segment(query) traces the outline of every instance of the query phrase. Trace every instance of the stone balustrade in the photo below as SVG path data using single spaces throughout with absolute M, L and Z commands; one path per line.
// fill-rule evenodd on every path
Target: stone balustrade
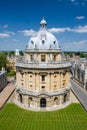
M 71 66 L 71 63 L 65 62 L 61 62 L 63 63 L 59 62 L 51 62 L 53 63 L 47 62 L 34 62 L 36 63 L 32 62 L 27 63 L 29 62 L 19 62 L 21 63 L 17 63 L 16 66 L 19 67 L 32 68 L 60 68 L 67 67 Z

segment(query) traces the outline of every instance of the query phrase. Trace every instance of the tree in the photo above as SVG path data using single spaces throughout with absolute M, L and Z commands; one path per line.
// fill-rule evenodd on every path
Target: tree
M 20 51 L 20 55 L 23 56 L 24 54 L 24 52 L 22 51 Z
M 6 65 L 7 61 L 6 56 L 4 53 L 0 53 L 0 69 L 1 71 L 2 67 L 6 69 Z
M 14 51 L 10 51 L 9 54 L 9 56 L 15 55 L 15 52 Z

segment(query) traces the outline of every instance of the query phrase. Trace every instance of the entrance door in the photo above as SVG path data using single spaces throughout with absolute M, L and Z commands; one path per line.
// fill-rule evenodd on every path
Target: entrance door
M 40 107 L 46 107 L 46 99 L 45 98 L 41 98 L 40 103 Z

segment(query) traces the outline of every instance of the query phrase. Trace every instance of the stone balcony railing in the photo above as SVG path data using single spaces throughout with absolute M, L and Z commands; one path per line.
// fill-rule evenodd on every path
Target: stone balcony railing
M 61 68 L 70 67 L 71 65 L 71 63 L 67 62 L 21 62 L 16 64 L 17 67 L 30 68 Z

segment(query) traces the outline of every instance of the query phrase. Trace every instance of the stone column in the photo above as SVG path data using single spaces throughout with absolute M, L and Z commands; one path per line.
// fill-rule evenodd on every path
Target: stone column
M 15 89 L 15 98 L 18 102 L 19 100 L 19 94 Z
M 37 79 L 37 73 L 35 71 L 35 90 L 37 90 L 36 86 L 37 87 L 36 81 Z
M 29 79 L 28 78 L 28 74 L 29 73 L 25 72 L 25 77 L 24 82 L 24 86 L 28 91 L 28 85 Z
M 36 75 L 37 74 L 33 73 L 33 90 L 36 90 Z
M 51 90 L 53 90 L 53 88 L 54 86 L 53 87 L 54 83 L 53 85 L 54 79 L 54 73 L 51 73 Z
M 23 79 L 22 77 L 23 82 L 22 80 L 23 85 L 22 85 L 25 90 L 25 81 L 26 77 L 25 76 L 25 71 L 23 74 Z
M 48 83 L 48 90 L 52 90 L 50 89 L 51 87 L 51 83 L 50 85 L 51 81 L 50 83 L 51 77 L 49 72 L 47 76 L 48 76 L 47 85 Z
M 23 103 L 25 107 L 28 107 L 28 96 L 22 95 L 23 99 Z
M 62 75 L 62 71 L 60 74 L 60 88 L 62 88 L 62 81 L 63 83 L 62 79 L 63 81 L 62 77 L 63 79 Z
M 60 95 L 60 105 L 62 105 L 64 101 L 64 95 Z
M 40 78 L 38 72 L 36 75 L 36 90 L 40 90 Z

